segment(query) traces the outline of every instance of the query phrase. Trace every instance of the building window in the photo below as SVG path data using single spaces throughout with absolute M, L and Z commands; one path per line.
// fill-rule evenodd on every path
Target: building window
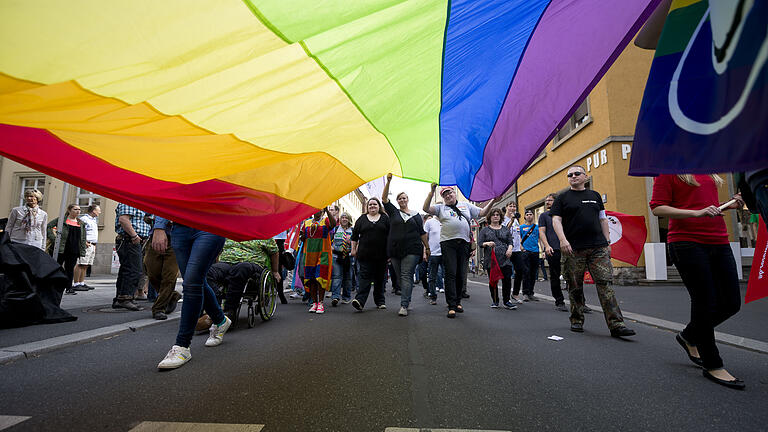
M 572 136 L 583 127 L 590 123 L 592 119 L 590 115 L 588 99 L 585 99 L 568 120 L 557 133 L 554 139 L 553 149 Z
M 20 177 L 20 181 L 19 206 L 23 206 L 25 201 L 24 197 L 24 193 L 28 190 L 36 189 L 42 193 L 45 197 L 45 183 L 46 179 L 45 176 L 30 176 L 28 177 Z
M 101 196 L 93 193 L 81 188 L 77 188 L 76 195 L 76 201 L 79 206 L 83 209 L 83 214 L 87 211 L 86 208 L 91 205 L 97 205 L 101 206 Z

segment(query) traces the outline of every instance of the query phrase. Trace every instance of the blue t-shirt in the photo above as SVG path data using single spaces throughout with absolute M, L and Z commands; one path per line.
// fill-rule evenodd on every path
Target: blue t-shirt
M 523 238 L 527 235 L 529 231 L 534 230 L 528 236 L 522 244 L 524 250 L 532 252 L 539 252 L 538 239 L 539 235 L 538 226 L 535 224 L 530 225 L 526 224 L 522 224 L 520 227 L 520 234 Z

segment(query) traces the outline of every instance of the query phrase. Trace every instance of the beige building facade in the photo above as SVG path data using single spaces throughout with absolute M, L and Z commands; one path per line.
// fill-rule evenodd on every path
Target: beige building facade
M 40 207 L 49 215 L 49 221 L 59 216 L 65 182 L 37 171 L 4 157 L 0 156 L 0 218 L 7 218 L 12 208 L 22 205 L 24 190 L 37 189 L 45 195 Z M 99 239 L 97 244 L 95 262 L 90 272 L 98 274 L 110 273 L 115 239 L 115 232 L 114 225 L 117 202 L 92 193 L 86 190 L 70 185 L 65 200 L 67 204 L 75 203 L 81 206 L 84 214 L 87 207 L 92 204 L 98 204 L 101 208 L 102 212 L 99 218 Z

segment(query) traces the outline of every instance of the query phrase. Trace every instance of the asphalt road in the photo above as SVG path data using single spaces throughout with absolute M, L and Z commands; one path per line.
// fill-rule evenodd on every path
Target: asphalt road
M 453 320 L 445 318 L 445 305 L 431 306 L 420 296 L 421 288 L 416 286 L 412 312 L 407 318 L 397 317 L 398 298 L 387 293 L 387 311 L 369 309 L 356 314 L 349 305 L 331 308 L 322 316 L 307 313 L 305 306 L 294 301 L 278 308 L 277 318 L 248 330 L 243 319 L 238 329 L 227 334 L 220 347 L 204 348 L 205 335 L 194 338 L 191 362 L 176 371 L 158 372 L 155 367 L 173 343 L 178 322 L 171 322 L 45 354 L 37 358 L 0 365 L 0 416 L 30 416 L 7 431 L 128 431 L 145 421 L 250 424 L 264 425 L 263 431 L 383 431 L 387 428 L 442 428 L 484 430 L 591 430 L 762 431 L 768 423 L 768 356 L 722 344 L 720 348 L 728 369 L 748 383 L 745 392 L 727 389 L 705 380 L 674 341 L 674 333 L 637 323 L 629 323 L 639 334 L 626 341 L 610 337 L 601 314 L 588 315 L 584 335 L 569 332 L 567 313 L 554 311 L 550 302 L 526 303 L 515 311 L 489 309 L 484 288 L 472 285 L 472 298 L 465 302 L 466 313 Z M 550 335 L 565 337 L 560 341 L 547 340 Z

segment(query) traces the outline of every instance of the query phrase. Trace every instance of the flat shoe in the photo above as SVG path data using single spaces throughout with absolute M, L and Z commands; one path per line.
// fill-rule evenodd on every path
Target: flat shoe
M 675 337 L 676 340 L 681 346 L 685 351 L 688 357 L 692 362 L 698 366 L 703 367 L 703 360 L 700 358 L 695 357 L 691 355 L 686 342 L 682 337 L 680 333 L 678 333 Z
M 464 313 L 464 309 L 463 306 L 459 305 L 456 308 L 456 312 L 459 313 Z
M 733 389 L 743 390 L 745 387 L 745 382 L 737 378 L 731 381 L 725 380 L 720 379 L 711 374 L 707 369 L 702 371 L 704 376 L 710 380 L 716 383 Z
M 455 318 L 456 316 L 456 311 L 450 310 L 449 310 L 447 314 L 447 317 L 450 318 Z

